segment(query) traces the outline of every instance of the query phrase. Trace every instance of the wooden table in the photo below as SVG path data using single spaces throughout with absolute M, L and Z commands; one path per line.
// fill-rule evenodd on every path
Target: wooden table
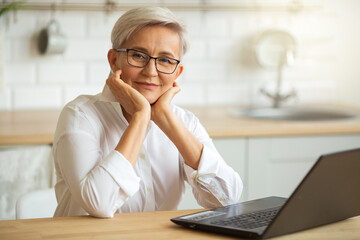
M 8 220 L 0 221 L 0 239 L 5 240 L 11 239 L 18 240 L 24 239 L 28 240 L 37 239 L 87 239 L 99 239 L 103 240 L 110 239 L 143 240 L 175 239 L 179 240 L 188 239 L 194 239 L 198 240 L 205 239 L 240 239 L 233 237 L 197 231 L 184 228 L 171 222 L 170 218 L 199 211 L 200 210 L 183 210 L 179 211 L 171 211 L 119 214 L 115 214 L 114 218 L 110 219 L 100 219 L 87 216 L 34 219 L 18 220 Z M 271 239 L 296 240 L 341 240 L 360 240 L 360 216 L 329 225 Z

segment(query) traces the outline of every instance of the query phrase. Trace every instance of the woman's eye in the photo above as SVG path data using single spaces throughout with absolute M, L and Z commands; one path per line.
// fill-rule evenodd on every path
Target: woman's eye
M 159 58 L 159 61 L 162 63 L 170 64 L 174 64 L 175 62 L 175 61 L 169 58 Z
M 141 59 L 139 60 L 146 59 L 145 55 L 138 53 L 133 53 L 132 57 L 136 59 Z

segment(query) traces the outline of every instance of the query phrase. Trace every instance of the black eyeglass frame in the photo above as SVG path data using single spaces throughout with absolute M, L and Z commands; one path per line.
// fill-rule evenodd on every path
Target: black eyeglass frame
M 140 68 L 144 68 L 150 61 L 152 59 L 156 60 L 155 61 L 155 66 L 157 71 L 164 74 L 173 74 L 177 68 L 179 64 L 181 61 L 177 59 L 168 57 L 153 57 L 144 52 L 140 51 L 136 49 L 126 49 L 120 48 L 122 49 L 114 49 L 118 52 L 126 52 L 127 54 L 127 60 L 128 64 L 134 67 Z M 143 66 L 142 67 L 133 65 L 129 62 L 128 53 L 130 50 L 142 53 L 149 57 L 149 58 L 145 65 Z M 175 67 L 173 71 L 169 73 L 158 70 L 157 61 L 157 59 L 162 59 L 164 58 L 173 60 L 177 62 Z

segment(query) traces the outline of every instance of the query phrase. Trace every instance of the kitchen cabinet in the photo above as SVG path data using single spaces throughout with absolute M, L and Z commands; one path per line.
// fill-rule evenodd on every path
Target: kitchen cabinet
M 257 138 L 250 138 L 248 145 L 248 200 L 270 196 L 279 196 L 288 197 L 300 182 L 316 161 L 319 156 L 323 154 L 360 147 L 360 135 L 322 135 L 318 136 L 305 136 L 283 137 Z
M 240 201 L 245 201 L 270 196 L 279 196 L 288 197 L 300 182 L 316 161 L 320 155 L 328 153 L 360 147 L 360 134 L 349 135 L 311 135 L 307 136 L 263 137 L 239 138 L 218 138 L 214 139 L 214 143 L 220 153 L 229 165 L 233 167 L 240 175 L 244 184 L 243 194 Z M 199 208 L 191 193 L 191 188 L 188 186 L 183 200 L 179 209 L 190 209 Z
M 15 219 L 15 207 L 17 199 L 22 195 L 30 191 L 43 188 L 48 188 L 52 186 L 54 182 L 54 168 L 51 153 L 51 145 L 18 145 L 16 146 L 0 146 L 0 220 L 7 219 Z

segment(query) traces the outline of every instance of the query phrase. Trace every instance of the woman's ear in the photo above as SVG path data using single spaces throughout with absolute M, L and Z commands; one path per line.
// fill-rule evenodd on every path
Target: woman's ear
M 116 65 L 117 61 L 119 55 L 117 51 L 113 49 L 110 49 L 108 52 L 107 56 L 110 67 L 113 72 L 116 72 L 114 71 L 118 70 L 118 66 Z
M 180 76 L 183 71 L 183 65 L 181 64 L 180 63 L 177 69 L 175 75 L 176 73 L 176 79 Z

